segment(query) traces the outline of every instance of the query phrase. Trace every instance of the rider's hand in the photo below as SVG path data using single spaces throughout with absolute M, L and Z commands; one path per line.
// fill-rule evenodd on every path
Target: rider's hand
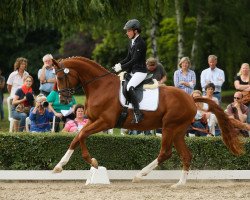
M 116 71 L 114 72 L 118 72 L 122 70 L 121 65 L 119 62 L 118 64 L 117 64 L 112 68 Z

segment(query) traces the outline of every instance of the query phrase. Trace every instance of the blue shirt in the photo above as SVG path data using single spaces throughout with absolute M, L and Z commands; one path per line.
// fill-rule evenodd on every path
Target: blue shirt
M 40 115 L 37 111 L 35 115 L 33 112 L 34 108 L 33 106 L 30 111 L 29 117 L 31 121 L 30 131 L 39 132 L 47 132 L 51 130 L 51 127 L 49 122 L 53 119 L 54 114 L 53 112 L 49 112 L 46 108 L 44 114 Z
M 48 92 L 48 93 L 52 91 L 54 84 L 55 83 L 42 83 L 44 84 L 40 84 L 39 90 L 42 91 Z M 54 68 L 53 70 L 53 68 L 49 69 L 46 68 L 45 71 L 45 79 L 48 80 L 48 79 L 55 78 Z M 41 68 L 38 72 L 38 78 L 40 81 L 40 77 L 41 75 L 42 69 Z
M 194 71 L 189 69 L 188 70 L 186 75 L 184 75 L 182 69 L 178 69 L 180 70 L 176 70 L 174 74 L 174 83 L 175 87 L 177 87 L 185 91 L 186 93 L 191 94 L 193 91 L 196 84 L 196 76 Z M 179 83 L 182 81 L 190 83 L 190 86 L 189 87 Z

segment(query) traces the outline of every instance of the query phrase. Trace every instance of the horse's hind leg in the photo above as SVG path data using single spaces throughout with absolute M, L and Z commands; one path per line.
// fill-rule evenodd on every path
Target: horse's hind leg
M 178 135 L 177 134 L 175 138 L 174 139 L 174 145 L 178 153 L 181 158 L 183 164 L 183 168 L 181 176 L 179 182 L 171 186 L 171 187 L 175 187 L 173 188 L 183 185 L 187 184 L 186 183 L 187 178 L 190 166 L 191 161 L 192 159 L 192 155 L 185 142 L 185 138 L 184 140 L 185 135 L 184 134 L 180 135 L 182 134 Z
M 156 159 L 148 165 L 145 167 L 134 177 L 133 182 L 137 182 L 141 181 L 142 177 L 145 176 L 158 166 L 158 164 L 159 164 L 170 158 L 172 155 L 172 147 L 173 135 L 170 135 L 173 133 L 172 130 L 165 128 L 163 128 L 162 131 L 162 138 L 161 149 L 157 159 Z

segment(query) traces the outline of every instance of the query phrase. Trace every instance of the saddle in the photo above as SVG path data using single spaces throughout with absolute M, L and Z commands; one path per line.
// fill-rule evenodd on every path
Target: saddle
M 155 83 L 156 82 L 152 79 L 153 75 L 152 74 L 148 74 L 144 80 L 135 88 L 136 96 L 138 100 L 139 104 L 142 101 L 143 97 L 143 91 L 145 87 L 143 86 L 146 85 L 154 85 Z M 127 88 L 128 83 L 132 77 L 130 74 L 125 72 L 120 77 L 121 80 L 122 78 L 122 92 L 124 96 L 126 99 L 126 105 L 128 105 L 131 101 L 128 93 Z M 158 88 L 158 85 L 157 86 Z
M 152 79 L 152 75 L 151 74 L 146 77 L 144 81 L 138 85 L 135 89 L 136 97 L 139 103 L 145 104 L 147 102 L 150 108 L 151 107 L 154 111 L 157 107 L 158 103 L 158 96 L 159 92 L 158 87 L 158 81 L 154 79 Z M 120 128 L 121 128 L 128 115 L 128 109 L 131 105 L 130 95 L 129 94 L 127 90 L 127 86 L 129 81 L 132 77 L 129 73 L 123 72 L 119 74 L 121 82 L 120 99 L 123 108 L 115 127 Z M 150 100 L 154 101 L 155 103 L 151 104 L 153 103 L 148 99 L 150 98 Z M 151 95 L 149 98 L 149 94 L 151 94 Z M 153 94 L 154 98 L 152 98 Z M 145 110 L 145 105 L 144 108 Z

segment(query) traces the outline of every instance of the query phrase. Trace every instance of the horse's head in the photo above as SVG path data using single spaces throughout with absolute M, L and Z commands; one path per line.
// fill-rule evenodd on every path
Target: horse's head
M 74 69 L 73 70 L 69 64 L 66 65 L 61 59 L 60 63 L 53 59 L 53 62 L 56 76 L 57 86 L 58 91 L 60 99 L 60 103 L 64 104 L 68 104 L 72 100 L 72 96 L 75 92 L 76 89 L 74 88 L 77 86 L 79 79 L 78 81 L 78 76 L 76 71 Z

